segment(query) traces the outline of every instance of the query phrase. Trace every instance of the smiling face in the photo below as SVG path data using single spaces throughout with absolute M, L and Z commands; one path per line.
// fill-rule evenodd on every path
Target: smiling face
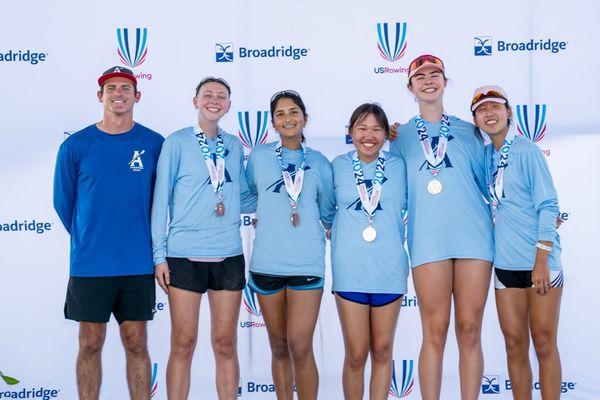
M 372 112 L 367 114 L 360 116 L 350 130 L 352 141 L 358 153 L 360 159 L 365 162 L 370 162 L 376 159 L 382 147 L 386 140 L 388 132 Z
M 194 107 L 198 110 L 199 119 L 212 123 L 216 123 L 230 110 L 231 103 L 227 87 L 220 83 L 216 82 L 209 82 L 202 85 L 193 100 Z
M 443 73 L 439 68 L 433 67 L 425 67 L 418 71 L 409 81 L 408 88 L 415 96 L 419 102 L 434 103 L 442 98 L 447 81 Z
M 272 122 L 275 129 L 280 135 L 281 139 L 296 140 L 296 139 L 301 140 L 303 130 L 308 120 L 307 117 L 299 106 L 290 97 L 281 97 L 277 102 L 272 115 Z
M 478 106 L 474 112 L 474 121 L 475 125 L 489 135 L 490 137 L 501 134 L 507 134 L 509 123 L 509 119 L 512 115 L 511 110 L 506 105 L 491 101 L 486 101 Z
M 104 112 L 118 116 L 121 116 L 133 113 L 134 104 L 138 102 L 141 96 L 141 92 L 137 91 L 131 80 L 121 77 L 115 77 L 105 81 L 101 89 L 97 93 L 98 98 L 104 107 Z

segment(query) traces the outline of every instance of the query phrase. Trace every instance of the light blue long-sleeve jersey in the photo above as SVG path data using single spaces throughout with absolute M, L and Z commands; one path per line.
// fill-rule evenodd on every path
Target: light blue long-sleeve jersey
M 352 152 L 336 157 L 333 162 L 334 182 L 337 210 L 333 225 L 331 238 L 332 254 L 333 291 L 402 294 L 407 292 L 408 258 L 404 248 L 405 229 L 402 212 L 406 207 L 406 173 L 404 161 L 400 158 L 386 152 L 385 172 L 380 200 L 374 216 L 373 226 L 377 232 L 377 238 L 370 243 L 363 240 L 362 232 L 369 224 L 359 196 L 353 171 Z M 377 161 L 366 164 L 361 161 L 367 188 L 370 196 Z
M 171 134 L 165 141 L 158 161 L 156 185 L 152 210 L 152 236 L 154 265 L 166 262 L 166 257 L 199 258 L 218 258 L 234 256 L 243 253 L 240 231 L 240 212 L 255 212 L 256 200 L 248 191 L 243 168 L 243 148 L 238 138 L 221 130 L 225 149 L 225 180 L 223 190 L 223 203 L 225 207 L 225 214 L 219 217 L 215 213 L 218 198 L 211 185 L 209 171 L 205 163 L 198 140 L 192 127 L 188 127 Z M 217 139 L 208 139 L 209 147 L 214 157 Z
M 482 196 L 487 196 L 487 189 L 485 185 L 484 144 L 476 134 L 473 125 L 450 115 L 450 134 L 441 170 L 437 178 L 443 185 L 442 193 L 431 195 L 427 190 L 427 186 L 432 177 L 431 171 L 422 149 L 413 117 L 399 128 L 398 139 L 390 144 L 390 151 L 401 156 L 406 162 L 408 185 L 408 242 L 411 266 L 416 267 L 425 263 L 457 258 L 469 258 L 493 261 L 493 230 L 491 213 Z M 435 154 L 439 138 L 440 122 L 434 124 L 424 121 Z
M 520 135 L 516 135 L 508 155 L 508 164 L 504 173 L 503 195 L 495 213 L 495 247 L 494 266 L 501 269 L 514 270 L 533 270 L 537 250 L 535 246 L 537 241 L 549 241 L 553 243 L 552 249 L 548 259 L 548 267 L 553 270 L 562 269 L 560 257 L 561 249 L 559 236 L 556 230 L 556 222 L 559 211 L 557 195 L 546 161 L 537 145 Z M 490 143 L 486 148 L 487 181 L 490 181 L 497 170 L 499 153 Z
M 331 163 L 319 152 L 306 147 L 306 162 L 303 185 L 297 209 L 300 223 L 296 228 L 290 222 L 291 208 L 283 178 L 281 167 L 277 160 L 275 150 L 276 143 L 269 143 L 254 148 L 249 157 L 246 170 L 249 189 L 258 196 L 256 232 L 250 268 L 252 272 L 271 275 L 292 276 L 313 276 L 324 277 L 325 265 L 325 233 L 322 223 L 326 228 L 331 225 L 335 212 L 335 198 L 333 186 Z M 294 178 L 296 169 L 301 165 L 303 156 L 302 150 L 289 150 L 282 146 L 282 163 Z
M 54 206 L 63 224 L 70 235 L 70 276 L 81 277 L 94 277 L 150 274 L 154 272 L 152 257 L 150 229 L 150 214 L 156 166 L 164 138 L 159 134 L 137 123 L 130 131 L 119 134 L 108 134 L 92 125 L 72 135 L 63 142 L 58 153 L 54 182 Z

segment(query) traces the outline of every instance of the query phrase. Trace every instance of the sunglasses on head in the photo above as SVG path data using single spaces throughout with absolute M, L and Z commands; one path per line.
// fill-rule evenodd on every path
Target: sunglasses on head
M 497 91 L 493 90 L 490 90 L 484 93 L 479 93 L 474 97 L 472 101 L 472 105 L 478 102 L 483 99 L 488 98 L 499 98 L 504 99 L 506 100 L 504 95 Z
M 272 103 L 278 100 L 283 97 L 290 97 L 301 98 L 301 97 L 298 92 L 297 92 L 293 90 L 284 90 L 282 91 L 276 92 L 271 98 L 270 102 Z
M 433 64 L 439 66 L 443 71 L 444 67 L 444 66 L 443 62 L 439 58 L 432 55 L 422 55 L 411 62 L 409 69 L 411 71 L 422 66 L 427 63 L 428 64 Z

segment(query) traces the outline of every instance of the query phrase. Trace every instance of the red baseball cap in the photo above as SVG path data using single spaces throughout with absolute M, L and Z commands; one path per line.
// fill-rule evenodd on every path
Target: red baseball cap
M 117 77 L 121 77 L 125 78 L 129 80 L 137 87 L 137 80 L 135 76 L 131 70 L 123 67 L 114 66 L 104 72 L 98 79 L 98 83 L 101 88 L 105 81 L 112 78 Z

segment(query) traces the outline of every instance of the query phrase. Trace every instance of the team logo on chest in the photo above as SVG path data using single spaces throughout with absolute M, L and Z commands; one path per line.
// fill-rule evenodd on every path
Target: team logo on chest
M 347 208 L 347 210 L 349 210 L 353 209 L 357 211 L 361 211 L 363 207 L 362 202 L 358 196 Z M 367 192 L 370 197 L 373 189 L 373 181 L 370 179 L 365 179 L 364 182 L 367 189 Z M 379 211 L 384 209 L 381 206 L 381 202 L 379 202 L 375 210 Z M 388 179 L 387 177 L 383 177 L 382 184 L 383 186 Z
M 225 174 L 224 172 L 225 183 L 232 183 L 232 178 L 226 166 L 225 169 Z M 215 153 L 211 153 L 211 156 L 214 164 L 215 163 L 216 164 L 217 155 Z M 211 185 L 210 176 L 211 175 L 209 175 L 203 185 Z M 227 157 L 230 153 L 229 149 L 225 149 L 224 156 Z
M 426 160 L 420 165 L 419 171 L 422 171 L 424 169 L 429 170 L 442 167 L 447 168 L 452 168 L 453 165 L 449 157 L 447 151 L 441 164 L 437 166 L 432 165 Z M 432 152 L 436 154 L 439 141 L 439 136 L 431 138 L 431 142 Z M 448 143 L 455 138 L 451 135 L 448 135 Z
M 282 187 L 286 187 L 282 176 L 279 179 L 272 184 L 266 188 L 266 191 L 271 191 L 271 189 L 273 193 L 280 193 Z M 296 173 L 296 165 L 294 164 L 288 164 L 287 168 L 286 169 L 290 174 L 292 179 L 295 179 Z M 305 172 L 311 169 L 310 166 L 306 165 L 304 169 Z
M 145 152 L 145 150 L 134 150 L 134 153 L 132 158 L 130 162 L 129 161 L 129 166 L 132 171 L 138 172 L 143 170 L 143 167 L 142 156 Z

